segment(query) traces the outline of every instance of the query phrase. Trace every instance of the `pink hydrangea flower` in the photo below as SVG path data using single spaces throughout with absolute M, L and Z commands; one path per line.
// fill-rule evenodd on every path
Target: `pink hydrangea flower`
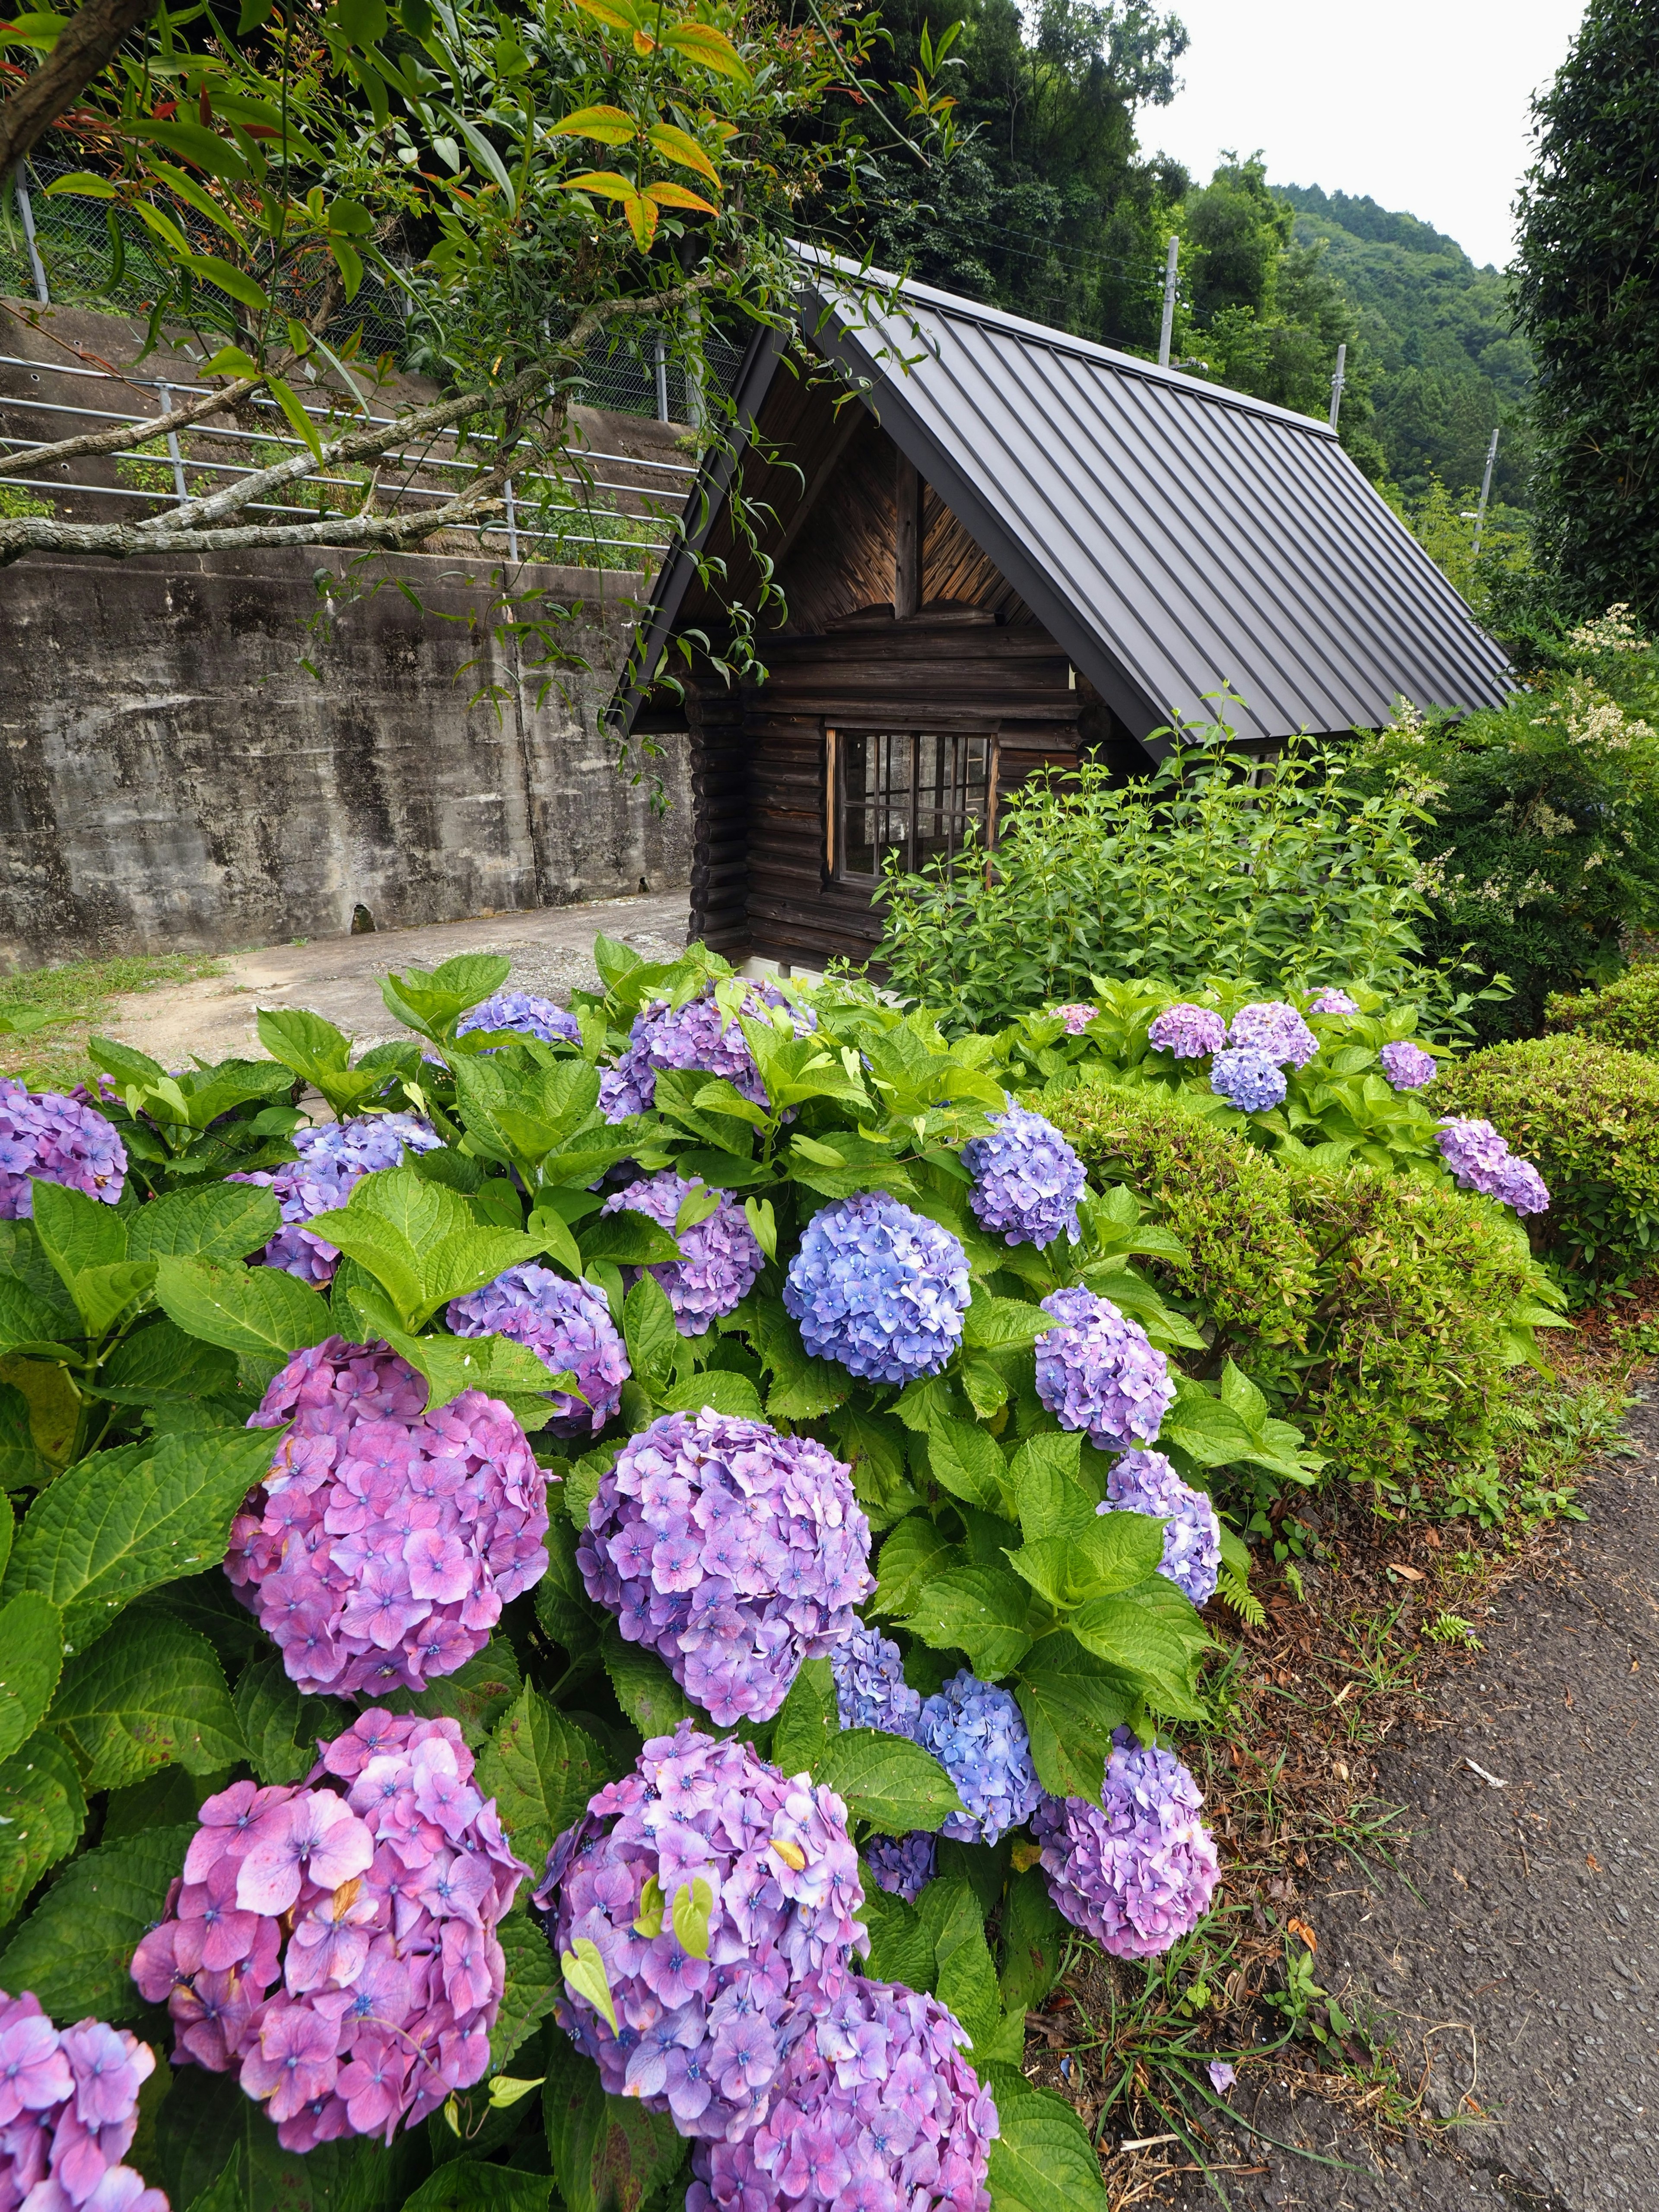
M 1062 1018 L 1066 1034 L 1074 1036 L 1083 1034 L 1098 1017 L 1098 1008 L 1087 1003 L 1068 1003 L 1053 1007 L 1050 1012 Z
M 168 2197 L 123 2161 L 137 2135 L 138 2093 L 156 2063 L 154 2051 L 128 2032 L 88 2017 L 60 2032 L 30 1992 L 14 1998 L 0 1990 L 0 2212 L 168 2212 Z
M 148 2002 L 167 2002 L 178 2033 L 173 2063 L 237 2073 L 246 2094 L 264 2104 L 285 2148 L 300 2151 L 348 2133 L 392 2136 L 401 2121 L 413 2126 L 484 2074 L 506 1968 L 495 1931 L 527 1871 L 503 1839 L 495 1808 L 474 1787 L 472 1756 L 455 1721 L 416 1719 L 373 1708 L 326 1747 L 302 1786 L 260 1789 L 246 1780 L 209 1799 L 161 1922 L 140 1941 L 131 1972 Z M 219 1934 L 210 1959 L 199 1931 L 210 1916 Z

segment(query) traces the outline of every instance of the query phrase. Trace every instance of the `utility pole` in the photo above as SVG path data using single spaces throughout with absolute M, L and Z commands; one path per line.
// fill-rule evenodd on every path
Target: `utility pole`
M 1338 427 L 1342 398 L 1345 384 L 1346 343 L 1343 342 L 1338 345 L 1335 368 L 1331 382 L 1331 399 L 1329 413 L 1329 425 L 1334 431 Z
M 1500 429 L 1495 426 L 1492 432 L 1486 462 L 1472 545 L 1472 558 L 1478 557 L 1485 518 L 1487 508 Z
M 1174 310 L 1176 302 L 1179 246 L 1178 234 L 1172 234 L 1169 237 L 1158 359 L 1159 366 L 1166 368 L 1170 365 Z

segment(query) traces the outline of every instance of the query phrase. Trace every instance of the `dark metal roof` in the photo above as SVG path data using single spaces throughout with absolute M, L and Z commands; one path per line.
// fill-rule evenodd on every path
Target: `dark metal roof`
M 902 309 L 836 282 L 847 265 L 804 248 L 803 329 L 815 348 L 842 368 L 899 446 L 1124 723 L 1139 738 L 1171 719 L 1211 720 L 1205 696 L 1229 686 L 1241 700 L 1224 714 L 1247 739 L 1380 724 L 1401 693 L 1420 707 L 1470 708 L 1499 702 L 1511 687 L 1504 657 L 1459 595 L 1321 422 L 927 287 L 905 284 Z M 684 555 L 660 578 L 656 619 L 640 665 L 654 666 L 692 573 Z M 774 332 L 758 341 L 739 391 L 742 420 L 751 423 L 781 353 Z M 708 516 L 729 483 L 730 465 L 709 486 Z

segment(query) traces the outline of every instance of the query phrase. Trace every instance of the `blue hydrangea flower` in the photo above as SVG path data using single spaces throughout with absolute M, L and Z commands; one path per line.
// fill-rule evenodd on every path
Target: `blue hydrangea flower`
M 1219 1874 L 1214 1843 L 1197 1815 L 1204 1801 L 1189 1771 L 1170 1753 L 1140 1747 L 1128 1729 L 1119 1729 L 1106 1770 L 1102 1802 L 1044 1796 L 1031 1822 L 1050 1894 L 1059 1911 L 1115 1957 L 1133 1959 L 1158 1956 L 1194 1928 L 1209 1908 Z
M 1101 1514 L 1123 1510 L 1167 1520 L 1164 1551 L 1158 1571 L 1178 1586 L 1195 1607 L 1202 1607 L 1214 1593 L 1220 1568 L 1220 1530 L 1218 1518 L 1208 1497 L 1182 1481 L 1167 1456 L 1156 1451 L 1136 1450 L 1119 1460 L 1108 1474 L 1105 1501 L 1096 1510 Z
M 1310 1011 L 1316 1013 L 1338 1016 L 1353 1016 L 1359 1011 L 1357 1003 L 1347 993 L 1335 987 L 1327 987 L 1312 1000 Z
M 565 1042 L 580 1045 L 580 1027 L 573 1015 L 548 998 L 519 991 L 503 990 L 466 1013 L 455 1024 L 458 1036 L 477 1030 L 513 1030 L 545 1042 Z
M 1085 1187 L 1085 1173 L 1077 1154 L 1063 1135 L 1041 1115 L 1011 1103 L 1006 1112 L 992 1116 L 993 1134 L 971 1139 L 963 1148 L 961 1160 L 975 1180 L 969 1203 L 981 1226 L 1010 1243 L 1048 1244 L 1063 1233 L 1074 1243 L 1079 1236 L 1078 1202 Z
M 1318 1041 L 1299 1012 L 1285 1001 L 1255 1002 L 1238 1010 L 1229 1025 L 1228 1042 L 1233 1048 L 1248 1048 L 1264 1053 L 1276 1063 L 1302 1068 L 1318 1053 Z
M 344 1206 L 355 1185 L 366 1174 L 399 1166 L 408 1153 L 422 1153 L 441 1147 L 442 1140 L 425 1121 L 408 1113 L 362 1115 L 296 1130 L 291 1140 L 301 1158 L 274 1170 L 231 1174 L 227 1179 L 269 1188 L 279 1204 L 284 1225 L 264 1248 L 264 1262 L 320 1287 L 331 1282 L 338 1264 L 339 1251 L 303 1225 L 315 1215 Z
M 1211 1090 L 1244 1114 L 1269 1110 L 1284 1102 L 1287 1090 L 1286 1079 L 1277 1061 L 1267 1053 L 1252 1047 L 1222 1051 L 1216 1055 L 1211 1069 Z
M 1154 1049 L 1169 1051 L 1178 1059 L 1198 1058 L 1220 1051 L 1226 1040 L 1225 1024 L 1214 1010 L 1180 1002 L 1165 1010 L 1150 1024 L 1148 1040 Z
M 1511 1153 L 1501 1170 L 1493 1194 L 1519 1214 L 1527 1215 L 1547 1211 L 1551 1202 L 1549 1189 L 1539 1172 L 1531 1164 Z
M 1057 1323 L 1036 1340 L 1036 1378 L 1038 1397 L 1065 1430 L 1085 1430 L 1097 1449 L 1121 1452 L 1152 1443 L 1176 1392 L 1165 1356 L 1152 1346 L 1144 1330 L 1109 1300 L 1079 1286 L 1053 1291 L 1041 1304 Z
M 864 1864 L 880 1888 L 913 1905 L 922 1891 L 935 1877 L 937 1870 L 937 1839 L 930 1832 L 913 1831 L 900 1838 L 873 1834 L 867 1838 L 860 1851 Z
M 1434 1079 L 1437 1066 L 1432 1055 L 1414 1043 L 1401 1041 L 1386 1043 L 1381 1048 L 1378 1057 L 1387 1079 L 1397 1091 L 1419 1089 Z
M 738 1021 L 726 1018 L 715 1000 L 713 982 L 678 1009 L 660 1000 L 644 1007 L 632 1024 L 629 1043 L 611 1068 L 602 1073 L 599 1105 L 607 1120 L 615 1122 L 649 1109 L 653 1103 L 657 1073 L 668 1068 L 693 1069 L 729 1080 L 744 1097 L 757 1105 L 766 1105 L 765 1089 Z M 775 985 L 762 981 L 747 986 L 743 1012 L 762 1017 L 770 1009 L 787 1006 L 798 1036 L 817 1030 L 817 1016 L 811 1008 L 795 1005 Z
M 1522 1214 L 1545 1212 L 1551 1202 L 1547 1188 L 1534 1166 L 1511 1153 L 1505 1139 L 1488 1121 L 1472 1117 L 1449 1117 L 1440 1121 L 1437 1144 L 1447 1165 L 1460 1187 L 1497 1199 Z
M 470 1336 L 499 1334 L 531 1347 L 552 1373 L 574 1373 L 582 1395 L 580 1398 L 564 1390 L 547 1393 L 556 1409 L 547 1428 L 556 1436 L 598 1435 L 619 1407 L 622 1384 L 631 1372 L 622 1338 L 614 1326 L 605 1296 L 586 1282 L 570 1281 L 534 1263 L 511 1267 L 486 1286 L 449 1302 L 447 1318 L 453 1334 Z
M 92 1107 L 57 1093 L 32 1094 L 20 1079 L 0 1078 L 0 1219 L 32 1218 L 32 1178 L 53 1182 L 115 1206 L 122 1194 L 127 1163 L 125 1152 L 111 1122 Z
M 921 1705 L 921 1695 L 904 1681 L 900 1650 L 892 1641 L 861 1622 L 855 1622 L 848 1636 L 829 1655 L 842 1728 L 871 1728 L 914 1740 Z
M 968 1263 L 958 1238 L 884 1193 L 868 1191 L 834 1202 L 812 1217 L 788 1269 L 782 1298 L 811 1355 L 836 1360 L 854 1375 L 872 1382 L 902 1382 L 938 1372 L 959 1342 L 970 1293 Z
M 967 1811 L 947 1818 L 939 1832 L 957 1841 L 996 1843 L 1006 1832 L 1028 1820 L 1042 1796 L 1031 1759 L 1027 1729 L 1017 1702 L 1009 1692 L 981 1681 L 965 1667 L 922 1705 L 916 1739 L 944 1765 Z
M 764 1255 L 741 1207 L 722 1191 L 711 1214 L 677 1232 L 674 1224 L 684 1199 L 707 1187 L 666 1170 L 618 1190 L 605 1200 L 601 1212 L 636 1211 L 646 1214 L 674 1236 L 682 1256 L 678 1262 L 653 1263 L 647 1270 L 664 1289 L 674 1310 L 677 1328 L 684 1337 L 705 1334 L 714 1321 L 735 1309 L 749 1291 L 764 1266 Z

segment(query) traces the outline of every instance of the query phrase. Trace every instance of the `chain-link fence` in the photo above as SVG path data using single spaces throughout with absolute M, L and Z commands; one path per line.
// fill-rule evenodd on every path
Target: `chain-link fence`
M 0 292 L 32 298 L 39 289 L 34 258 L 52 301 L 110 311 L 147 313 L 171 270 L 157 258 L 150 234 L 134 216 L 111 205 L 73 196 L 48 197 L 42 188 L 65 167 L 41 162 L 27 172 L 27 190 L 10 238 L 0 225 Z M 582 398 L 588 405 L 663 420 L 694 422 L 699 404 L 684 366 L 654 335 L 597 341 L 589 348 Z M 362 355 L 371 361 L 389 355 L 397 367 L 404 367 L 410 341 L 399 295 L 369 270 L 356 299 L 327 330 L 330 343 L 338 344 L 360 328 Z M 743 358 L 741 349 L 711 332 L 703 344 L 707 372 L 719 398 L 731 393 Z M 193 286 L 190 315 L 204 330 L 234 334 L 230 304 L 212 286 Z M 314 301 L 320 284 L 308 296 L 295 295 L 291 310 L 301 314 Z M 198 250 L 214 250 L 204 234 Z

